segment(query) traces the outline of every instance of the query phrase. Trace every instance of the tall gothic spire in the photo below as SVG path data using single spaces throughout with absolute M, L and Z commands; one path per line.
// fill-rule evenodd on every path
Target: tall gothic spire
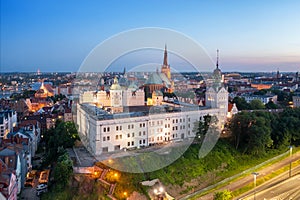
M 219 69 L 219 49 L 217 49 L 217 55 L 216 68 Z
M 167 46 L 165 43 L 164 57 L 163 65 L 167 67 L 168 66 L 167 53 Z

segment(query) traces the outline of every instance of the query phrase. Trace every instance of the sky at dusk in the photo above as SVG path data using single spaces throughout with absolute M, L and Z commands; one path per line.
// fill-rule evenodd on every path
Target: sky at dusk
M 223 71 L 278 71 L 300 71 L 300 1 L 296 0 L 281 1 L 277 0 L 213 1 L 215 0 L 199 1 L 156 0 L 148 1 L 90 1 L 68 0 L 1 0 L 0 36 L 1 42 L 0 72 L 35 71 L 39 68 L 41 72 L 56 71 L 60 72 L 77 71 L 88 54 L 100 43 L 118 33 L 132 29 L 146 27 L 158 27 L 175 30 L 191 38 L 204 48 L 204 49 L 214 62 L 216 49 L 220 49 L 220 66 Z M 152 62 L 162 62 L 162 57 L 155 56 Z M 120 71 L 129 64 L 125 59 Z M 176 65 L 176 60 L 169 60 L 170 65 Z M 165 44 L 161 44 L 163 50 Z

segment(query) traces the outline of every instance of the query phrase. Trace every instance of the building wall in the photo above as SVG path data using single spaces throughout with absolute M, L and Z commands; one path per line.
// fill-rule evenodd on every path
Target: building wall
M 300 96 L 293 96 L 293 103 L 294 107 L 300 107 Z
M 99 155 L 103 152 L 110 152 L 130 148 L 139 148 L 143 146 L 148 146 L 153 144 L 171 141 L 182 140 L 186 138 L 191 138 L 195 136 L 194 126 L 196 121 L 203 120 L 203 117 L 208 114 L 217 116 L 220 114 L 219 109 L 210 109 L 175 113 L 155 114 L 151 114 L 147 116 L 127 118 L 107 120 L 99 120 L 94 116 L 89 115 L 89 112 L 84 110 L 81 105 L 78 105 L 77 120 L 79 127 L 79 133 L 85 137 L 83 141 L 95 155 Z

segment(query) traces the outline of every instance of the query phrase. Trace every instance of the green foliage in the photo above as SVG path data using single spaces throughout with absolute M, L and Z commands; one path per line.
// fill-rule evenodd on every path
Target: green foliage
M 214 195 L 214 200 L 231 200 L 233 197 L 232 193 L 230 192 L 232 191 L 226 190 L 218 192 L 217 191 Z
M 298 108 L 296 109 L 286 109 L 280 113 L 258 112 L 242 112 L 234 116 L 230 124 L 230 128 L 233 134 L 232 140 L 233 140 L 236 149 L 240 150 L 241 152 L 254 154 L 259 155 L 264 153 L 268 150 L 273 149 L 278 149 L 280 150 L 287 149 L 288 146 L 293 145 L 298 146 L 300 143 L 300 109 Z
M 279 108 L 278 105 L 277 105 L 272 101 L 270 101 L 264 106 L 268 109 L 278 109 Z
M 250 109 L 252 110 L 256 110 L 265 109 L 265 105 L 259 100 L 257 99 L 255 99 L 251 101 L 250 104 Z
M 271 136 L 271 130 L 270 126 L 271 122 L 270 117 L 270 113 L 264 112 L 242 112 L 236 115 L 235 115 L 230 125 L 231 130 L 233 134 L 233 139 L 235 143 L 235 147 L 240 150 L 244 153 L 248 153 L 258 155 L 266 153 L 266 147 L 271 147 L 273 143 Z
M 58 190 L 62 190 L 67 184 L 72 174 L 72 162 L 69 157 L 67 153 L 62 154 L 64 155 L 59 156 L 58 161 L 54 169 L 54 179 L 56 183 L 55 186 L 56 186 Z
M 46 150 L 47 153 L 45 165 L 47 165 L 58 159 L 58 157 L 64 153 L 64 151 L 60 151 L 58 150 L 62 148 L 64 149 L 68 148 L 73 147 L 75 141 L 79 139 L 78 133 L 74 123 L 72 122 L 64 122 L 57 120 L 55 127 L 56 128 L 52 128 L 45 133 L 43 138 L 45 142 Z
M 235 103 L 239 111 L 240 110 L 250 110 L 250 106 L 244 98 L 239 97 L 235 97 L 233 100 L 233 103 Z

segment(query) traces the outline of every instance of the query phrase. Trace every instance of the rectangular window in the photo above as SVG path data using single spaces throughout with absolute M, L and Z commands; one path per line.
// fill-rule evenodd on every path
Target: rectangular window
M 115 145 L 114 148 L 115 151 L 120 150 L 120 145 Z
M 122 135 L 120 135 L 120 139 L 122 139 Z
M 139 136 L 141 136 L 141 131 L 139 131 Z
M 130 129 L 130 125 L 128 125 L 128 129 Z
M 103 130 L 103 132 L 106 132 L 106 127 L 104 127 Z
M 103 137 L 103 141 L 106 141 L 106 137 Z
M 145 127 L 145 123 L 143 123 L 143 127 Z
M 143 135 L 146 135 L 146 133 L 147 132 L 143 131 Z
M 116 126 L 116 131 L 120 130 L 119 129 L 119 126 Z
M 132 137 L 134 137 L 134 133 L 132 133 Z
M 133 123 L 131 126 L 132 130 L 134 127 Z
M 130 137 L 130 133 L 128 133 L 127 135 L 128 139 Z
M 107 136 L 107 141 L 111 140 L 110 139 L 110 136 Z
M 128 141 L 127 146 L 130 146 L 130 142 L 129 143 Z
M 119 137 L 119 135 L 116 135 L 115 138 L 117 141 Z
M 104 152 L 108 152 L 108 147 L 103 147 L 102 150 Z
M 110 132 L 110 127 L 107 127 L 107 132 Z
M 134 146 L 134 141 L 133 142 L 132 140 L 131 145 Z
M 142 144 L 142 140 L 139 140 L 139 144 Z
M 145 139 L 143 139 L 143 144 L 145 144 Z

